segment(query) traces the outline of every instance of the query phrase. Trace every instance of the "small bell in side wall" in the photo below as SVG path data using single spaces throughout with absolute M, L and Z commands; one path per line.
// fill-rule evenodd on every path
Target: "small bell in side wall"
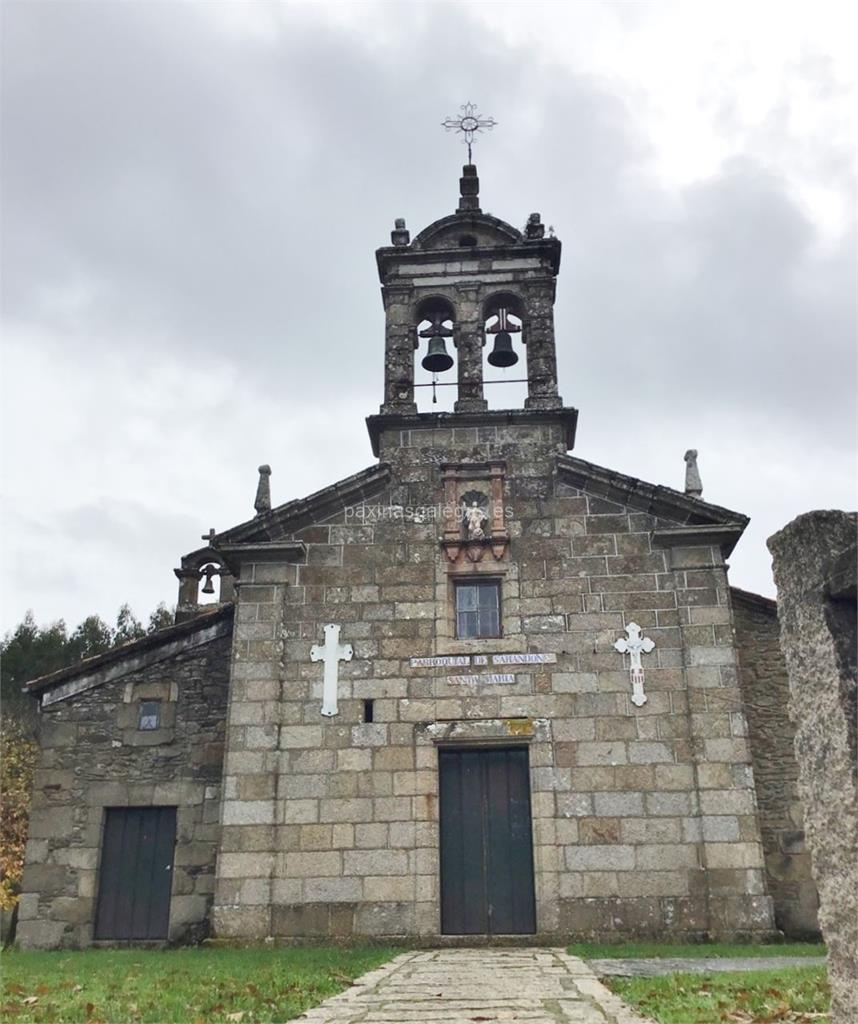
M 215 566 L 211 565 L 206 565 L 201 571 L 205 578 L 205 582 L 202 588 L 201 593 L 209 595 L 214 594 L 215 590 L 213 582 L 213 576 L 219 573 Z

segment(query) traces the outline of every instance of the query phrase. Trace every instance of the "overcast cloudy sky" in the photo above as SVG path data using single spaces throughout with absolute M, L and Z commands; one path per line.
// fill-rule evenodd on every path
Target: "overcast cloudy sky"
M 39 621 L 108 616 L 126 599 L 142 618 L 160 601 L 175 602 L 174 566 L 210 526 L 224 529 L 251 516 L 258 463 L 270 462 L 275 503 L 304 495 L 373 463 L 362 419 L 382 401 L 383 318 L 373 254 L 400 215 L 414 232 L 454 209 L 464 148 L 438 124 L 468 99 L 500 122 L 475 148 L 484 209 L 519 226 L 537 209 L 564 243 L 556 311 L 561 394 L 580 411 L 577 456 L 681 490 L 686 448 L 698 447 L 705 497 L 753 517 L 731 563 L 734 584 L 773 595 L 766 537 L 804 510 L 856 506 L 856 259 L 851 66 L 855 16 L 841 3 L 350 4 L 22 2 L 3 3 L 2 214 L 3 630 L 32 608 Z

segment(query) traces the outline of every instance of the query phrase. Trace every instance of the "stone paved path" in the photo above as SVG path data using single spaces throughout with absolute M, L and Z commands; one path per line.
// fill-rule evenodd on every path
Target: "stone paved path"
M 317 1024 L 462 1024 L 523 1021 L 532 1024 L 649 1024 L 605 988 L 582 960 L 568 955 L 562 948 L 492 948 L 488 949 L 452 949 L 410 952 L 400 955 L 382 967 L 359 978 L 352 987 L 304 1014 L 300 1020 Z
M 651 958 L 629 959 L 599 959 L 587 960 L 588 964 L 597 976 L 651 977 L 675 973 L 701 973 L 770 970 L 793 967 L 805 967 L 826 966 L 825 956 L 801 957 L 772 956 L 755 958 L 751 957 L 733 958 L 720 957 L 702 958 Z

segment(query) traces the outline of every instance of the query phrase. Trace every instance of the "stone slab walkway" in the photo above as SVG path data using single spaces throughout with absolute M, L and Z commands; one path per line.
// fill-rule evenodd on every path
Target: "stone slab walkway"
M 530 1024 L 649 1024 L 604 987 L 583 961 L 555 948 L 518 948 L 458 949 L 408 952 L 358 979 L 352 987 L 306 1013 L 299 1019 L 314 1024 L 459 1024 L 524 1021 Z
M 651 958 L 629 959 L 594 959 L 586 961 L 597 976 L 650 977 L 678 973 L 740 972 L 760 970 L 771 970 L 793 967 L 807 967 L 826 966 L 825 956 L 798 957 L 772 956 L 755 958 L 751 957 L 735 958 L 718 957 L 706 958 Z

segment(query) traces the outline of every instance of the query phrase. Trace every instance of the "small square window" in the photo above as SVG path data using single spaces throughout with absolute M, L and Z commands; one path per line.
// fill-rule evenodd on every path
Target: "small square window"
M 138 730 L 147 731 L 156 730 L 160 727 L 161 715 L 161 700 L 142 700 L 140 704 L 138 722 Z
M 500 637 L 500 582 L 496 580 L 480 580 L 472 582 L 456 582 L 455 587 L 456 609 L 456 635 L 459 639 Z

